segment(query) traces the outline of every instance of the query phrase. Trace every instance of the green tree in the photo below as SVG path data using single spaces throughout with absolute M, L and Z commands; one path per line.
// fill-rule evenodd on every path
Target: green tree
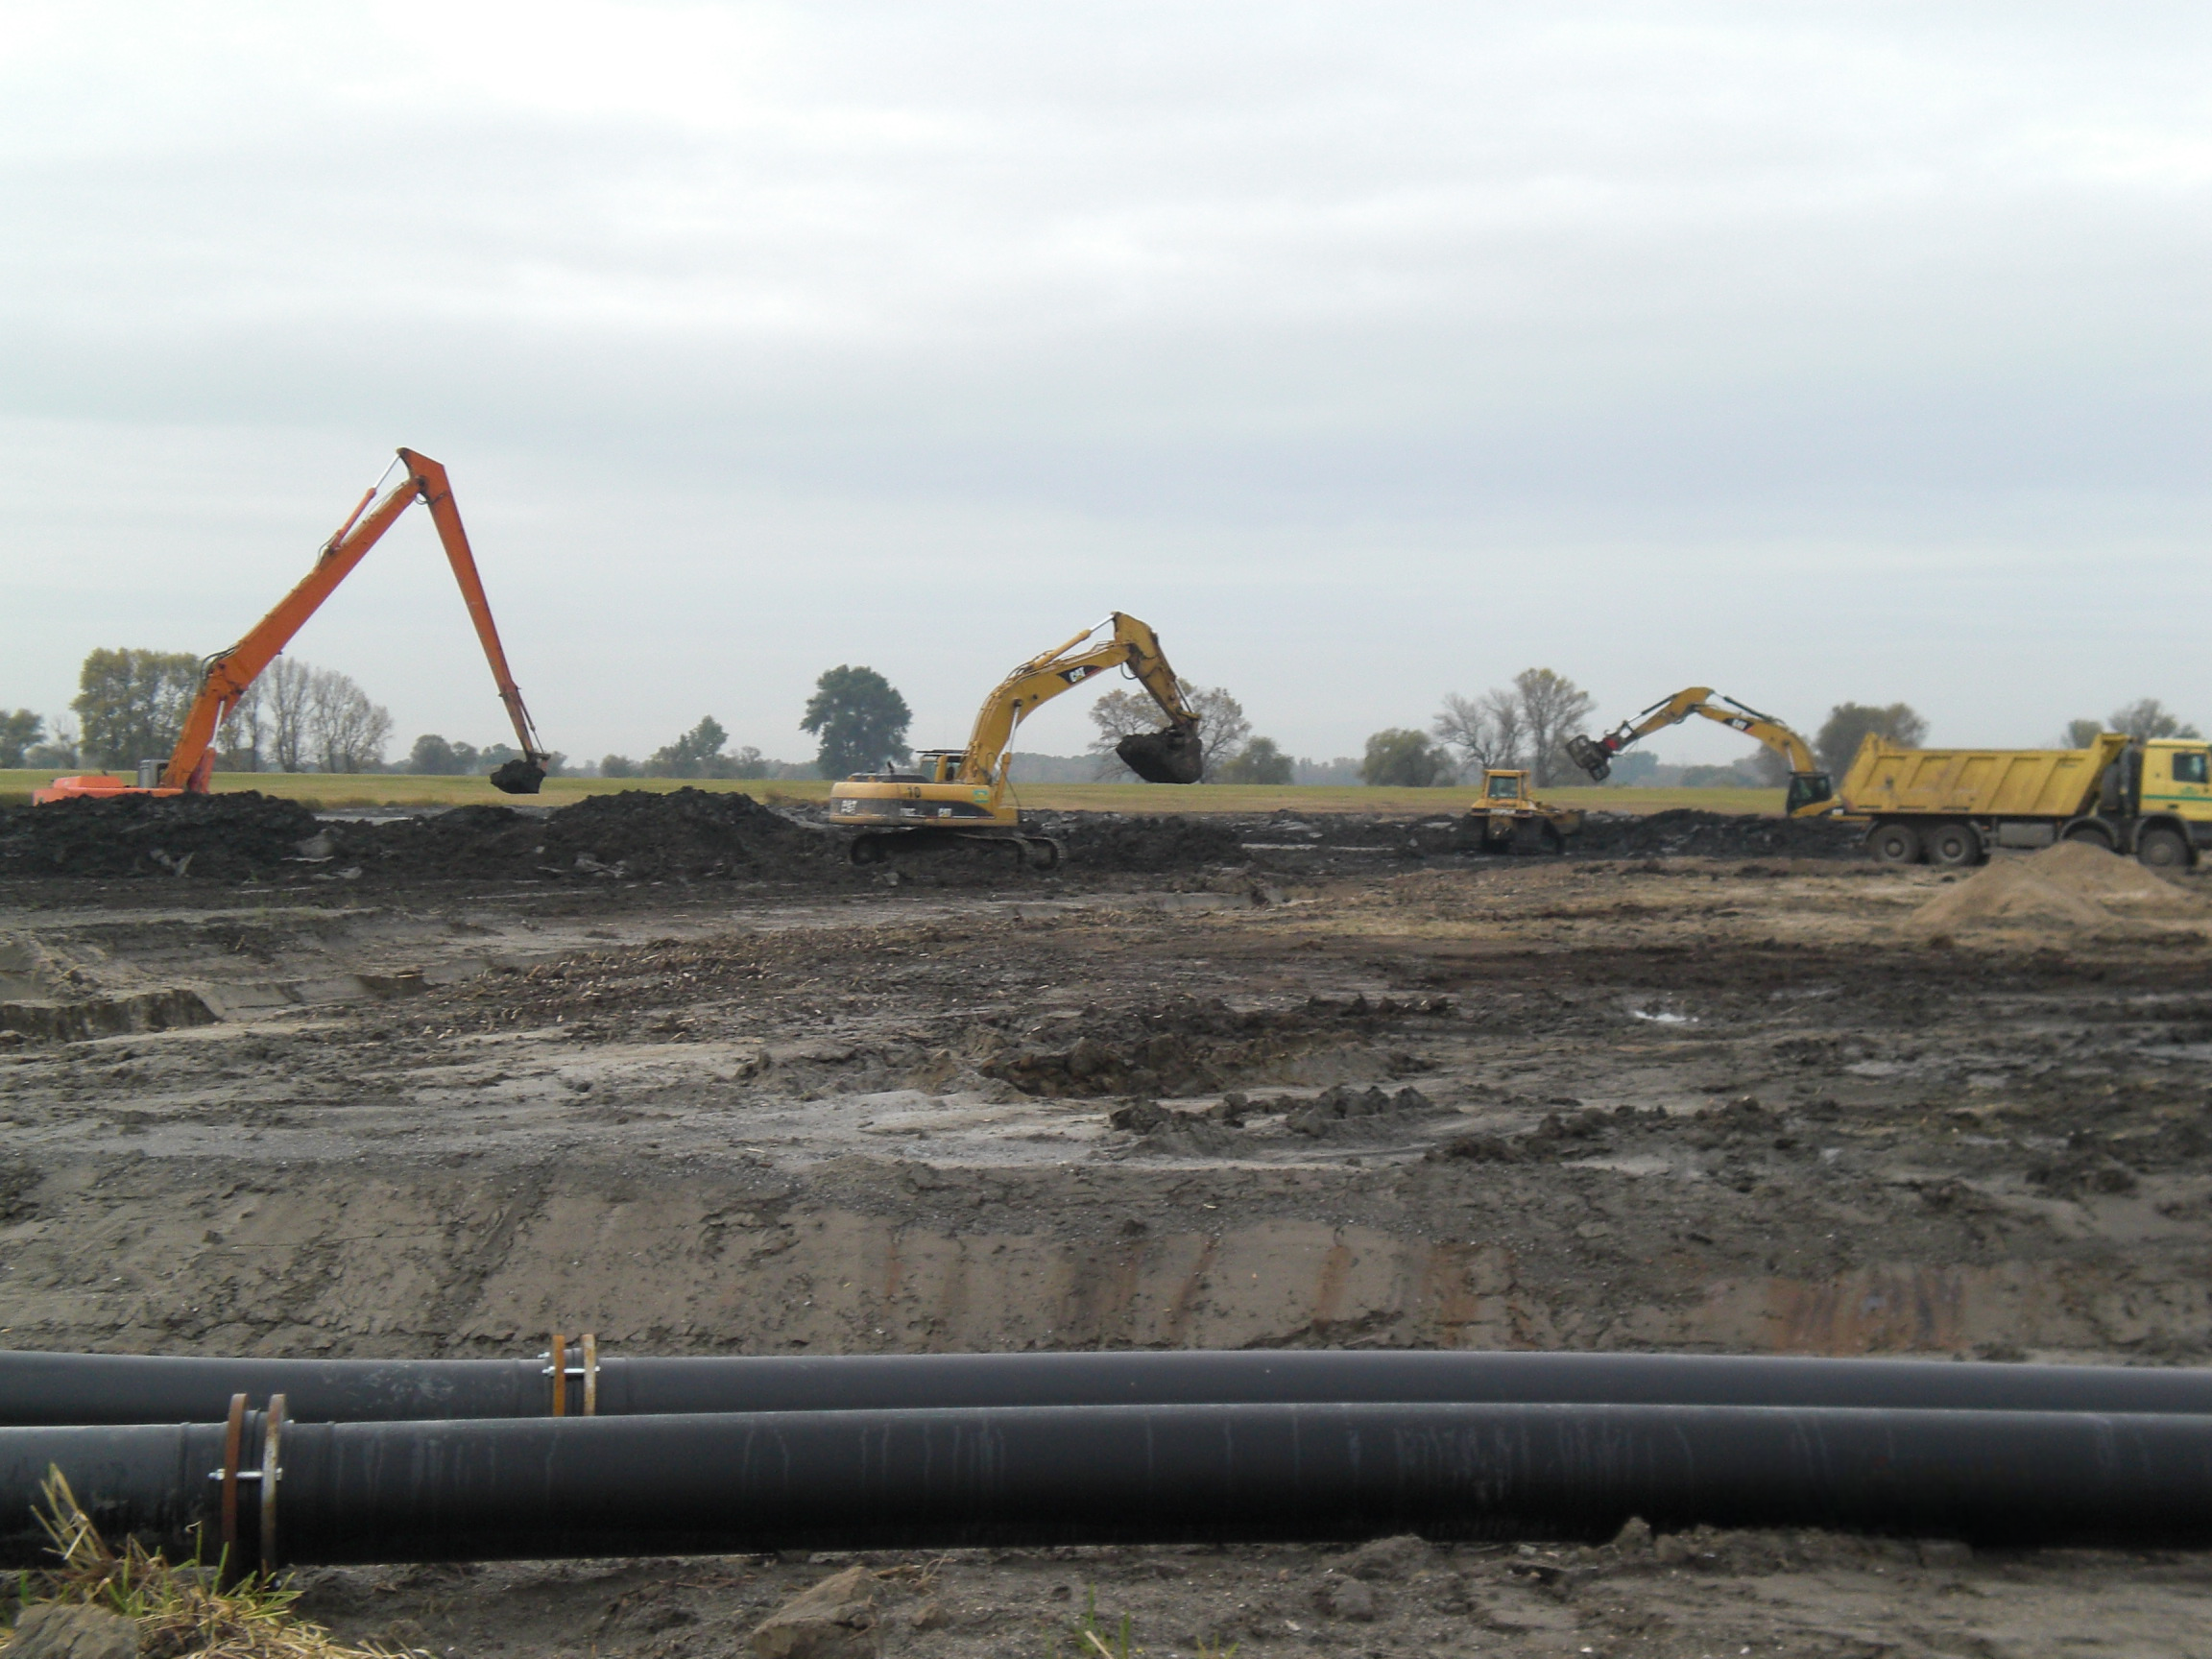
M 817 771 L 825 778 L 837 779 L 890 761 L 904 761 L 911 755 L 905 739 L 912 719 L 907 704 L 884 677 L 867 666 L 840 665 L 823 673 L 805 708 L 800 729 L 818 737 Z
M 409 774 L 442 776 L 462 776 L 474 772 L 478 751 L 467 743 L 452 743 L 438 734 L 424 734 L 418 737 L 411 749 L 405 769 Z
M 36 769 L 73 769 L 82 763 L 76 729 L 65 715 L 55 720 L 46 740 L 36 745 L 25 755 L 25 765 Z
M 2093 745 L 2098 737 L 2106 728 L 2104 722 L 2092 718 L 2079 718 L 2069 722 L 2060 737 L 2059 746 L 2068 749 L 2086 749 Z
M 18 768 L 24 766 L 27 751 L 43 741 L 45 733 L 43 717 L 24 708 L 12 712 L 0 711 L 0 768 Z
M 1221 765 L 1214 775 L 1215 781 L 1227 783 L 1287 785 L 1293 781 L 1294 762 L 1290 757 L 1283 753 L 1272 739 L 1262 736 L 1252 739 L 1240 753 Z
M 82 723 L 81 747 L 111 768 L 132 769 L 142 758 L 166 757 L 176 745 L 185 716 L 204 678 L 197 659 L 190 654 L 126 649 L 96 649 L 84 659 L 80 674 L 80 693 L 71 706 Z
M 1098 775 L 1102 780 L 1126 779 L 1132 776 L 1115 752 L 1122 737 L 1157 731 L 1166 725 L 1166 717 L 1149 692 L 1115 688 L 1096 699 L 1088 714 L 1100 734 L 1090 743 L 1089 752 L 1098 757 Z M 1242 748 L 1252 729 L 1239 701 L 1224 687 L 1199 688 L 1178 680 L 1178 690 L 1185 704 L 1197 718 L 1202 758 L 1201 776 L 1209 780 Z
M 637 764 L 628 757 L 609 753 L 602 759 L 599 766 L 599 776 L 609 779 L 629 779 L 638 776 Z
M 1450 757 L 1431 743 L 1426 733 L 1408 729 L 1386 729 L 1368 737 L 1360 771 L 1362 781 L 1371 786 L 1431 786 L 1453 770 Z
M 722 751 L 728 733 L 712 716 L 707 715 L 690 731 L 650 755 L 644 765 L 648 776 L 678 778 L 693 778 L 715 775 L 716 763 L 722 759 Z
M 1812 744 L 1823 768 L 1839 780 L 1849 767 L 1866 735 L 1872 733 L 1900 747 L 1912 748 L 1924 745 L 1928 729 L 1926 720 L 1902 701 L 1886 707 L 1846 703 L 1834 706 Z

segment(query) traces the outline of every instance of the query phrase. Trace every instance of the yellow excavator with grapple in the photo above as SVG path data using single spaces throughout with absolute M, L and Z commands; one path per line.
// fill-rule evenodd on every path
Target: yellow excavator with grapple
M 1757 739 L 1785 759 L 1792 770 L 1786 797 L 1786 813 L 1793 818 L 1825 815 L 1839 811 L 1831 777 L 1820 768 L 1809 743 L 1780 721 L 1724 695 L 1718 698 L 1711 687 L 1688 687 L 1642 711 L 1637 717 L 1596 738 L 1579 734 L 1569 737 L 1564 745 L 1571 759 L 1599 782 L 1610 774 L 1612 758 L 1639 739 L 1695 715 L 1722 724 Z
M 1115 752 L 1145 782 L 1188 784 L 1200 780 L 1204 759 L 1197 716 L 1190 708 L 1149 625 L 1117 612 L 1108 619 L 1016 667 L 985 700 L 965 749 L 920 751 L 912 769 L 853 774 L 830 788 L 830 825 L 860 831 L 848 846 L 854 864 L 881 862 L 902 843 L 954 840 L 1001 844 L 1036 868 L 1054 868 L 1063 854 L 1059 842 L 1024 826 L 1020 808 L 1009 802 L 1011 741 L 1021 722 L 1045 702 L 1096 675 L 1121 667 L 1144 686 L 1168 719 L 1165 729 L 1121 737 Z

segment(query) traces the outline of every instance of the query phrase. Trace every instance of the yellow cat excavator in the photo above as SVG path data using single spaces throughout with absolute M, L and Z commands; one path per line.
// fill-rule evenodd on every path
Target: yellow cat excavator
M 965 749 L 920 751 L 913 770 L 853 774 L 830 790 L 830 824 L 863 831 L 850 843 L 849 854 L 854 864 L 883 861 L 902 840 L 951 839 L 1004 843 L 1034 867 L 1050 869 L 1060 861 L 1061 847 L 1048 836 L 1024 829 L 1020 808 L 1008 803 L 1011 740 L 1021 722 L 1045 702 L 1096 675 L 1120 666 L 1143 685 L 1168 719 L 1165 729 L 1122 737 L 1115 750 L 1121 761 L 1147 782 L 1189 784 L 1199 781 L 1204 766 L 1197 716 L 1189 706 L 1149 625 L 1117 612 L 1108 619 L 1016 667 L 983 703 Z
M 202 686 L 188 712 L 175 749 L 166 761 L 141 761 L 135 783 L 106 773 L 59 778 L 33 795 L 35 803 L 124 796 L 171 796 L 208 793 L 217 733 L 249 687 L 398 517 L 419 499 L 426 505 L 459 586 L 523 754 L 493 770 L 489 781 L 504 793 L 538 794 L 550 755 L 541 745 L 509 668 L 445 470 L 437 461 L 402 447 L 396 452 L 402 478 L 380 495 L 373 485 L 339 529 L 322 545 L 313 567 L 242 640 L 202 663 Z
M 1821 815 L 1839 810 L 1831 779 L 1820 767 L 1808 743 L 1780 721 L 1724 695 L 1717 698 L 1711 687 L 1687 687 L 1596 739 L 1579 733 L 1565 740 L 1569 757 L 1596 781 L 1602 781 L 1610 773 L 1612 757 L 1643 737 L 1696 715 L 1750 735 L 1783 757 L 1792 770 L 1786 799 L 1786 813 L 1793 817 Z

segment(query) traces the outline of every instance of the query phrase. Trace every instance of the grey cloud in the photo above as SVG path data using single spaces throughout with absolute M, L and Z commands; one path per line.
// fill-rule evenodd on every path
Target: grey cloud
M 199 42 L 156 8 L 115 7 L 0 81 L 0 304 L 12 342 L 0 412 L 146 444 L 161 428 L 309 434 L 333 452 L 413 442 L 481 472 L 523 455 L 543 490 L 591 493 L 612 474 L 670 544 L 745 530 L 805 541 L 823 603 L 906 533 L 961 581 L 1022 533 L 1069 548 L 1054 594 L 1179 567 L 1223 586 L 1320 573 L 1360 546 L 1359 582 L 1298 590 L 1343 636 L 1388 637 L 1403 616 L 1377 597 L 1438 581 L 1438 558 L 1490 556 L 1517 582 L 1539 557 L 1612 591 L 1628 572 L 1757 547 L 1783 608 L 1837 615 L 1875 549 L 1909 546 L 1922 571 L 1971 573 L 1998 543 L 2031 560 L 2138 537 L 2137 593 L 2205 529 L 2207 25 L 2195 8 L 1092 7 L 597 8 L 460 7 L 442 53 L 408 55 L 365 13 L 331 31 L 284 7 L 228 12 L 228 34 Z M 1376 652 L 1405 677 L 1401 719 L 1519 661 L 1460 664 L 1444 643 Z M 1251 651 L 1249 702 L 1275 701 L 1322 748 L 1354 740 L 1354 717 Z M 1903 650 L 1882 674 L 1933 673 L 1964 720 L 2010 717 L 1989 694 L 2018 623 L 1966 666 L 1931 671 Z M 1647 616 L 1598 614 L 1556 647 L 1626 663 Z M 4 525 L 37 559 L 71 545 L 67 514 Z M 1815 699 L 1852 690 L 1803 654 L 1781 666 Z M 672 666 L 636 695 L 671 710 L 700 700 Z M 942 582 L 899 589 L 898 613 L 963 608 Z M 586 569 L 588 553 L 550 512 L 546 559 Z M 738 577 L 706 571 L 698 611 L 745 602 Z M 2160 694 L 2212 702 L 2208 677 Z

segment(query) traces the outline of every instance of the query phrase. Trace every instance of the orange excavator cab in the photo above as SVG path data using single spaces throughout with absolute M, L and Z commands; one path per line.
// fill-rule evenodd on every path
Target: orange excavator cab
M 510 794 L 536 794 L 544 781 L 549 753 L 542 747 L 509 668 L 466 533 L 442 464 L 402 447 L 397 453 L 405 476 L 383 493 L 373 485 L 340 527 L 323 545 L 311 571 L 236 645 L 205 661 L 201 690 L 187 714 L 180 740 L 157 779 L 133 781 L 104 774 L 59 778 L 32 797 L 38 803 L 126 795 L 168 796 L 208 792 L 216 733 L 248 688 L 398 517 L 419 499 L 428 507 L 523 753 L 490 775 L 493 786 Z

